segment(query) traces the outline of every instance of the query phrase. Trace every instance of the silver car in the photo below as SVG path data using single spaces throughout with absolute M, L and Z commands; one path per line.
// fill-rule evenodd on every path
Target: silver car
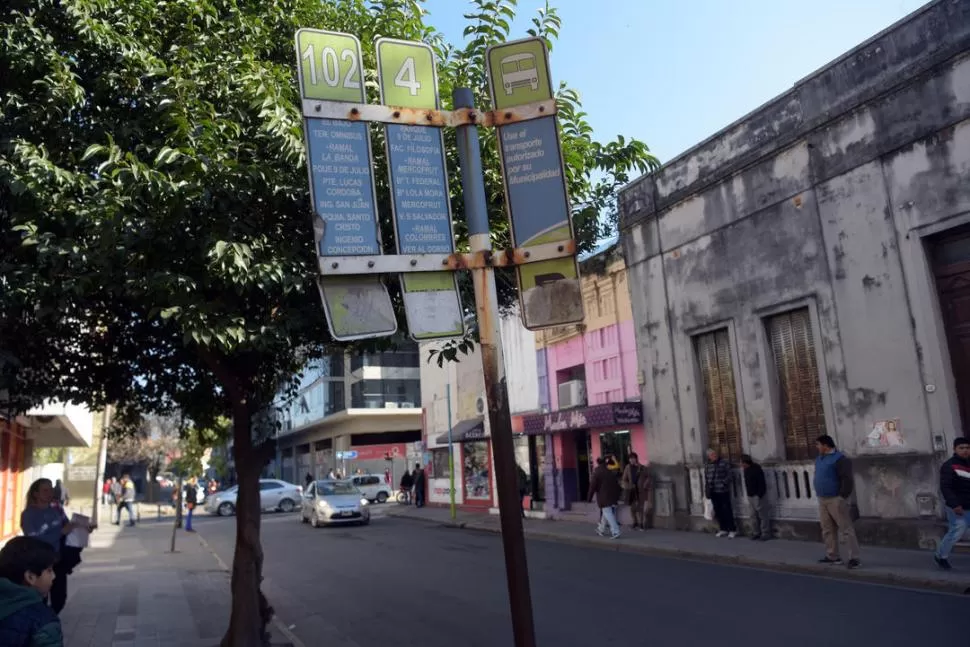
M 260 495 L 260 506 L 261 510 L 279 511 L 288 513 L 297 509 L 298 503 L 302 497 L 302 487 L 278 479 L 261 479 L 259 483 Z M 207 512 L 221 516 L 228 516 L 235 513 L 238 494 L 238 486 L 233 486 L 225 490 L 215 493 L 206 498 L 204 506 Z
M 320 480 L 311 483 L 304 493 L 301 509 L 301 522 L 310 524 L 315 528 L 323 525 L 340 524 L 357 524 L 366 525 L 370 523 L 369 503 L 358 488 L 349 480 Z

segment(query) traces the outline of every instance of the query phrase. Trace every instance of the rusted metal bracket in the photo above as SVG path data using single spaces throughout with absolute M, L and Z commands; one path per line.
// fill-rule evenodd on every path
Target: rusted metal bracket
M 496 250 L 470 253 L 348 256 L 332 256 L 319 258 L 319 269 L 322 276 L 343 275 L 390 274 L 421 272 L 449 271 L 479 269 L 489 267 L 512 267 L 542 261 L 575 256 L 576 250 L 575 240 L 562 241 L 506 250 Z
M 405 125 L 415 125 L 437 127 L 456 127 L 466 125 L 475 125 L 487 127 L 495 127 L 522 122 L 557 114 L 556 103 L 554 99 L 524 105 L 503 110 L 484 112 L 473 109 L 465 108 L 452 111 L 419 109 L 369 104 L 360 104 L 307 99 L 303 101 L 303 117 L 372 122 Z

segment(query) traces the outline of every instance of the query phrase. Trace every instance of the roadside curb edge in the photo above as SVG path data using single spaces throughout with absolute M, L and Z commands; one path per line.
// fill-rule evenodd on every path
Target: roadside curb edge
M 291 643 L 293 647 L 308 647 L 274 614 L 273 621 L 274 625 Z M 227 572 L 231 572 L 230 568 L 199 532 L 196 532 L 195 535 L 205 550 L 212 554 L 220 568 Z
M 606 543 L 595 538 L 571 537 L 535 530 L 525 530 L 526 538 L 582 547 L 589 547 L 601 550 L 684 559 L 692 561 L 757 568 L 772 571 L 804 574 L 834 579 L 904 587 L 953 594 L 970 594 L 970 584 L 953 582 L 930 578 L 901 576 L 890 573 L 880 573 L 868 572 L 863 569 L 853 570 L 823 565 L 803 564 L 773 561 L 742 556 L 713 554 L 689 549 L 680 549 L 623 543 Z M 491 534 L 501 534 L 501 529 L 472 522 L 445 522 L 403 514 L 389 513 L 389 516 L 434 524 L 441 527 L 462 529 Z

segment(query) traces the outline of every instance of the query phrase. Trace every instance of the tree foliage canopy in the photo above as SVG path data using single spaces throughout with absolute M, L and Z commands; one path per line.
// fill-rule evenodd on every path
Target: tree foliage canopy
M 3 345 L 23 360 L 18 391 L 28 400 L 52 396 L 99 406 L 113 401 L 132 411 L 163 411 L 178 404 L 195 420 L 230 410 L 227 398 L 245 399 L 251 410 L 270 402 L 280 383 L 296 372 L 307 355 L 298 351 L 331 344 L 313 281 L 315 266 L 292 36 L 296 28 L 309 26 L 356 33 L 364 45 L 369 99 L 377 102 L 373 40 L 381 35 L 430 42 L 440 58 L 441 95 L 448 104 L 452 87 L 465 84 L 475 90 L 478 104 L 487 107 L 485 48 L 508 38 L 517 3 L 512 0 L 475 0 L 469 13 L 465 44 L 451 44 L 427 22 L 420 2 L 409 0 L 11 0 L 0 22 L 0 64 L 5 88 L 0 104 L 0 265 Z M 588 249 L 610 228 L 616 187 L 655 163 L 643 143 L 633 140 L 595 141 L 576 92 L 563 83 L 558 92 L 566 168 L 581 249 Z M 482 142 L 495 243 L 507 245 L 508 233 L 494 132 L 485 131 Z M 548 5 L 534 17 L 530 31 L 554 46 L 562 22 Z M 465 235 L 460 184 L 453 172 L 452 195 L 460 243 Z M 376 176 L 384 219 L 389 217 L 386 173 L 379 155 Z M 452 170 L 458 167 L 453 134 L 448 135 L 448 156 Z

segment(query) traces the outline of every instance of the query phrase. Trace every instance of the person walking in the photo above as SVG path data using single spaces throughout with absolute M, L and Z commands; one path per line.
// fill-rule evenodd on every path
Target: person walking
M 940 466 L 940 489 L 943 499 L 948 526 L 948 530 L 940 542 L 934 557 L 938 566 L 945 570 L 951 570 L 949 556 L 956 543 L 961 540 L 970 527 L 970 438 L 958 437 L 953 441 L 954 454 Z
M 107 505 L 111 497 L 111 487 L 113 479 L 105 478 L 103 483 L 102 490 L 102 505 Z
M 416 464 L 413 475 L 414 487 L 414 499 L 416 507 L 423 507 L 425 503 L 426 483 L 425 473 L 421 464 Z
M 615 471 L 608 468 L 605 458 L 601 457 L 596 460 L 597 465 L 593 472 L 590 483 L 588 497 L 591 502 L 595 499 L 600 511 L 600 518 L 596 530 L 600 536 L 605 536 L 606 527 L 609 526 L 611 538 L 616 539 L 621 535 L 615 512 L 615 507 L 619 501 L 621 492 L 620 482 Z
M 410 505 L 411 503 L 411 491 L 414 485 L 414 479 L 411 472 L 406 468 L 400 480 L 400 488 L 403 495 L 405 504 Z
M 198 490 L 195 477 L 189 480 L 185 490 L 185 496 L 186 514 L 184 528 L 186 532 L 195 532 L 192 526 L 193 514 L 194 510 L 198 503 Z
M 651 481 L 647 468 L 639 463 L 638 453 L 630 453 L 628 464 L 624 470 L 621 480 L 621 486 L 625 494 L 631 513 L 633 530 L 644 530 L 646 526 L 646 519 L 651 499 Z
M 841 565 L 843 562 L 841 557 L 840 544 L 844 545 L 848 559 L 847 566 L 850 570 L 861 566 L 859 555 L 860 551 L 850 512 L 849 498 L 852 494 L 854 487 L 852 467 L 850 459 L 837 449 L 833 438 L 827 434 L 817 437 L 818 454 L 815 464 L 814 487 L 818 501 L 821 528 L 826 550 L 825 558 L 819 559 L 820 563 Z
M 55 614 L 59 614 L 65 605 L 67 598 L 67 577 L 80 560 L 78 549 L 65 546 L 64 539 L 76 526 L 67 519 L 62 507 L 55 503 L 53 483 L 48 479 L 43 478 L 35 480 L 28 489 L 25 508 L 22 512 L 20 521 L 23 534 L 43 541 L 53 549 L 57 556 L 54 568 L 55 578 L 50 590 L 49 603 Z M 88 525 L 88 532 L 95 530 L 96 525 Z
M 20 536 L 10 539 L 0 551 L 0 644 L 21 647 L 64 647 L 61 623 L 57 615 L 45 602 L 56 579 L 54 571 L 57 554 L 47 543 L 37 538 Z
M 711 502 L 715 518 L 719 526 L 719 531 L 715 534 L 718 537 L 736 538 L 737 530 L 732 503 L 731 492 L 732 467 L 729 461 L 720 457 L 716 450 L 709 448 L 707 454 L 708 461 L 705 467 L 705 490 L 706 496 Z
M 766 541 L 771 539 L 770 519 L 768 515 L 767 490 L 767 484 L 763 469 L 758 463 L 754 462 L 750 455 L 744 454 L 740 457 L 744 478 L 745 488 L 752 515 L 753 533 L 751 540 L 757 540 Z
M 520 499 L 520 509 L 522 519 L 526 518 L 525 510 L 524 499 L 528 492 L 529 488 L 529 479 L 528 475 L 520 465 L 516 464 L 517 472 L 517 482 Z
M 135 519 L 134 504 L 136 496 L 135 487 L 133 482 L 128 474 L 124 474 L 121 479 L 119 486 L 120 493 L 117 501 L 115 525 L 119 525 L 121 520 L 121 509 L 127 510 L 129 521 L 127 525 L 131 527 L 135 526 Z
M 309 473 L 307 473 L 305 477 L 304 485 L 304 489 L 308 489 L 310 485 L 313 481 L 314 480 L 313 476 Z

